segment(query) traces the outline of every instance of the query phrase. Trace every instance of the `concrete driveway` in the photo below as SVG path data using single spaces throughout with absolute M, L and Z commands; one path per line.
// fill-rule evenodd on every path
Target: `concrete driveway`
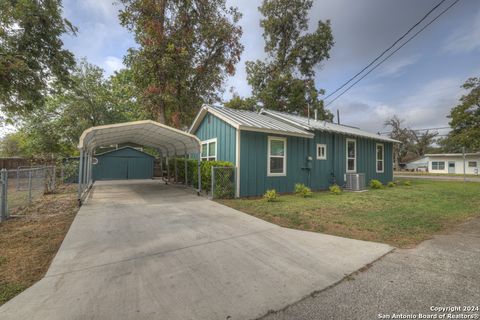
M 327 287 L 390 251 L 391 247 L 386 245 L 282 228 L 198 196 L 180 187 L 167 186 L 158 181 L 121 181 L 96 184 L 87 203 L 81 208 L 47 274 L 42 280 L 0 308 L 1 319 L 213 319 L 250 319 L 259 317 L 272 310 L 278 310 L 303 298 L 313 292 Z

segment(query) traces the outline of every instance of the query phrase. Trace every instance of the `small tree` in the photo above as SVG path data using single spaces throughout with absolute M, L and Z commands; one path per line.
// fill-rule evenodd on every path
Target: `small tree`
M 464 95 L 460 98 L 460 103 L 452 109 L 448 118 L 451 119 L 449 124 L 452 128 L 452 130 L 445 139 L 441 139 L 440 143 L 446 152 L 461 152 L 464 146 L 468 152 L 473 152 L 480 151 L 480 77 L 474 77 L 468 79 L 462 86 L 465 90 L 470 90 L 468 94 Z

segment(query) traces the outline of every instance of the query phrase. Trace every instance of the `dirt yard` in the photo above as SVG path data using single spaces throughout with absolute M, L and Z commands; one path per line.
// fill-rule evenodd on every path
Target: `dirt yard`
M 10 211 L 11 219 L 0 224 L 0 305 L 4 303 L 43 277 L 62 242 L 78 210 L 76 199 L 76 185 L 64 185 L 59 187 L 54 194 L 45 195 L 28 206 Z

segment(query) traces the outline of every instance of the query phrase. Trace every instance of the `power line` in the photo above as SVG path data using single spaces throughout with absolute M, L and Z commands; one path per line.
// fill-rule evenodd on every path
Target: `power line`
M 385 50 L 365 67 L 360 71 L 334 91 L 325 97 L 324 100 L 328 99 L 329 97 L 333 95 L 344 87 L 352 81 L 359 75 L 362 73 L 371 66 L 377 61 L 386 53 L 402 40 L 415 28 L 422 22 L 435 10 L 447 0 L 442 0 L 435 6 L 423 16 L 423 18 L 416 23 L 405 33 L 399 38 L 389 47 Z
M 339 98 L 348 91 L 355 85 L 363 79 L 394 54 L 397 52 L 424 30 L 457 3 L 461 0 L 456 0 L 449 6 L 445 9 L 438 15 L 432 20 L 418 31 L 399 47 L 382 60 L 378 63 L 371 69 L 365 74 L 351 85 L 348 87 L 332 100 L 326 103 L 325 106 L 329 105 Z

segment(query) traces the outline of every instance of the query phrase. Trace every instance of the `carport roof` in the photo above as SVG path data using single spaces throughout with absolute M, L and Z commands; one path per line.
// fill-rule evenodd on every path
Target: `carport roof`
M 78 148 L 82 150 L 91 151 L 98 147 L 113 144 L 129 142 L 158 149 L 165 155 L 182 155 L 186 154 L 199 153 L 201 148 L 200 140 L 195 136 L 177 129 L 149 120 L 138 121 L 122 123 L 92 127 L 84 131 L 80 138 Z

